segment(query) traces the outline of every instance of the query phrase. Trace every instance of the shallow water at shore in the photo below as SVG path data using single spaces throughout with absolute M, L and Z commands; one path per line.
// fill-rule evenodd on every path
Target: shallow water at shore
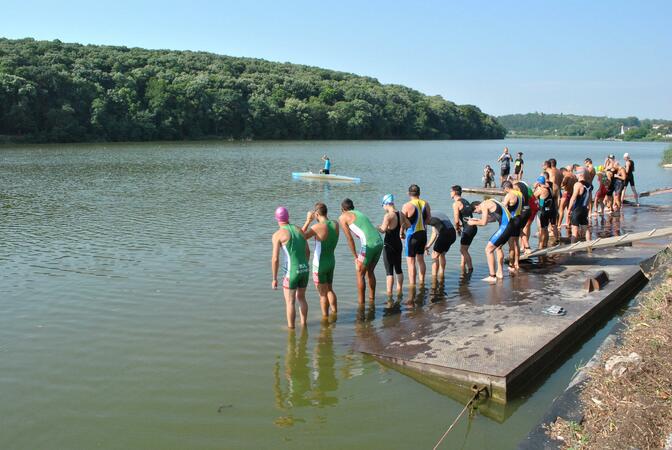
M 628 151 L 637 162 L 636 177 L 639 191 L 672 185 L 672 173 L 657 166 L 665 144 L 576 141 L 510 140 L 505 141 L 177 143 L 0 147 L 0 414 L 3 418 L 0 448 L 113 448 L 370 447 L 406 448 L 432 446 L 463 405 L 351 350 L 358 332 L 370 322 L 403 320 L 409 309 L 391 319 L 383 315 L 383 296 L 379 291 L 376 309 L 357 310 L 352 264 L 343 241 L 338 247 L 335 284 L 340 312 L 336 324 L 322 325 L 315 290 L 309 287 L 309 328 L 292 333 L 285 330 L 283 294 L 270 290 L 270 235 L 275 229 L 272 213 L 277 204 L 285 204 L 299 225 L 315 201 L 324 201 L 335 212 L 344 196 L 377 221 L 382 217 L 379 199 L 389 191 L 401 198 L 409 184 L 418 183 L 434 211 L 450 211 L 449 187 L 453 184 L 479 185 L 484 163 L 494 164 L 503 146 L 525 153 L 527 179 L 537 174 L 542 160 L 554 155 L 561 165 Z M 484 448 L 495 440 L 510 448 L 523 438 L 555 395 L 564 388 L 578 361 L 589 359 L 602 331 L 538 386 L 510 405 L 510 416 L 503 425 L 481 416 L 459 425 L 447 447 Z M 362 177 L 362 184 L 322 184 L 291 180 L 291 171 L 319 170 L 320 156 L 326 152 L 333 158 L 332 173 Z M 483 249 L 493 227 L 480 230 L 472 248 L 476 270 L 472 284 L 485 275 Z M 457 251 L 449 254 L 445 293 L 459 293 Z M 649 203 L 664 203 L 664 196 L 647 199 Z M 382 266 L 378 267 L 379 287 L 384 283 Z

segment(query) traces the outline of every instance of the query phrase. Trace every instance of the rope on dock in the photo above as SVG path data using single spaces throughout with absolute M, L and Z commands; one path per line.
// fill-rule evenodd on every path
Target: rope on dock
M 474 402 L 474 401 L 478 399 L 482 392 L 487 392 L 487 388 L 484 386 L 479 387 L 475 385 L 471 388 L 475 392 L 472 398 L 467 402 L 462 410 L 458 415 L 453 422 L 446 431 L 433 448 L 433 450 L 437 450 L 437 449 L 449 433 L 457 423 L 461 417 L 469 408 Z

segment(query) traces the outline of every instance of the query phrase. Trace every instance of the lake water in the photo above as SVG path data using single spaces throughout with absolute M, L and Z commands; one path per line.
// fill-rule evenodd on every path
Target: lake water
M 357 312 L 354 270 L 343 239 L 339 245 L 334 286 L 340 300 L 337 323 L 322 326 L 316 291 L 309 285 L 309 325 L 306 331 L 286 331 L 282 292 L 270 290 L 270 237 L 276 228 L 272 213 L 279 203 L 288 206 L 292 219 L 300 224 L 315 201 L 324 201 L 335 214 L 342 199 L 348 197 L 377 223 L 381 218 L 380 196 L 391 191 L 401 199 L 409 184 L 417 183 L 434 211 L 450 211 L 450 185 L 479 186 L 484 163 L 493 164 L 504 146 L 524 152 L 528 178 L 536 175 L 543 159 L 555 156 L 562 166 L 592 156 L 596 163 L 610 153 L 630 152 L 636 163 L 637 186 L 640 191 L 671 184 L 672 174 L 657 166 L 665 144 L 574 141 L 509 140 L 505 141 L 180 143 L 0 147 L 0 448 L 428 448 L 435 443 L 464 405 L 351 350 L 362 321 Z M 504 424 L 479 415 L 458 425 L 442 448 L 514 448 L 566 385 L 579 362 L 588 360 L 605 332 L 604 328 L 551 374 L 511 404 Z M 318 170 L 323 152 L 333 157 L 332 173 L 362 177 L 362 184 L 327 184 L 293 181 L 291 171 Z M 485 275 L 483 248 L 492 230 L 481 230 L 472 247 L 476 270 L 472 284 Z M 458 291 L 458 253 L 453 248 L 448 256 L 446 291 Z M 383 321 L 384 271 L 380 264 L 377 311 L 369 311 L 364 320 Z M 663 202 L 663 195 L 646 202 Z

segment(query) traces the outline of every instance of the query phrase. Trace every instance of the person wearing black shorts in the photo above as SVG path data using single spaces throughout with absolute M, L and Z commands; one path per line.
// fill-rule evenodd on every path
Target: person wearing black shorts
M 450 195 L 453 200 L 453 218 L 457 232 L 460 236 L 461 270 L 461 274 L 467 274 L 473 272 L 473 266 L 471 257 L 469 252 L 469 248 L 478 231 L 478 227 L 473 225 L 469 225 L 468 220 L 473 217 L 473 209 L 471 203 L 461 197 L 462 193 L 462 188 L 458 185 L 452 186 Z
M 624 155 L 626 176 L 623 187 L 621 197 L 621 204 L 625 198 L 625 192 L 628 186 L 631 186 L 635 201 L 635 205 L 639 207 L 639 196 L 635 187 L 635 181 L 634 177 L 635 165 L 634 161 L 631 159 L 629 153 L 625 153 Z
M 549 233 L 548 228 L 550 224 L 554 228 L 555 236 L 558 236 L 556 222 L 558 216 L 552 193 L 552 189 L 548 186 L 546 178 L 543 176 L 539 176 L 535 182 L 534 195 L 538 200 L 539 206 L 539 221 L 540 225 L 539 232 L 539 248 L 542 249 L 548 247 Z
M 571 239 L 572 243 L 577 242 L 581 233 L 585 228 L 585 239 L 590 241 L 590 231 L 588 227 L 588 207 L 590 196 L 589 186 L 585 178 L 585 170 L 581 167 L 577 172 L 578 181 L 574 186 L 572 196 L 570 200 L 569 209 L 571 213 L 570 221 L 571 225 Z
M 443 213 L 433 214 L 428 224 L 433 228 L 431 237 L 425 248 L 428 253 L 433 244 L 432 259 L 432 267 L 433 287 L 437 282 L 443 283 L 445 276 L 445 270 L 446 262 L 445 255 L 452 245 L 456 240 L 456 231 L 450 219 Z
M 379 230 L 384 236 L 383 259 L 386 272 L 387 290 L 387 296 L 391 297 L 395 277 L 396 277 L 397 295 L 401 295 L 403 286 L 402 256 L 403 248 L 401 238 L 402 221 L 406 218 L 395 209 L 393 194 L 388 194 L 383 197 L 382 204 L 386 212 Z
M 506 148 L 505 146 L 503 154 L 499 157 L 497 161 L 501 163 L 501 170 L 500 185 L 504 183 L 507 179 L 510 173 L 510 168 L 512 157 L 507 146 Z

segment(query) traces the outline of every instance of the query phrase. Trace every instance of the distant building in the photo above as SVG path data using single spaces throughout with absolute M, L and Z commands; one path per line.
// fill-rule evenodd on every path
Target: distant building
M 632 129 L 639 128 L 635 126 L 624 126 L 622 123 L 620 131 L 620 133 L 618 134 L 623 135 L 628 131 Z
M 664 127 L 666 126 L 663 124 L 653 124 L 652 127 L 653 130 L 657 130 Z

